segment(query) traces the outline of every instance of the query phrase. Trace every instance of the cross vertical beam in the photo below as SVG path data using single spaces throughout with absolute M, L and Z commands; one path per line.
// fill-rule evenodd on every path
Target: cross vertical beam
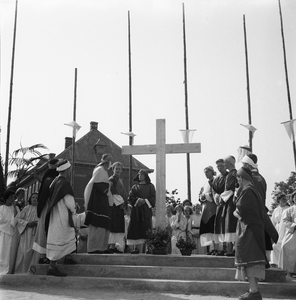
M 165 228 L 165 221 L 164 217 L 166 212 L 165 210 L 166 188 L 166 157 L 165 142 L 166 138 L 165 129 L 165 119 L 158 119 L 156 122 L 156 145 L 157 143 L 156 152 L 156 194 L 157 198 L 156 205 L 156 227 L 160 227 Z

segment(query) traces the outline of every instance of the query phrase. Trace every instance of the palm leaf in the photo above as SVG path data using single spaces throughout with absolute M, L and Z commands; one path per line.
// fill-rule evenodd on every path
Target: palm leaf
M 48 154 L 41 154 L 37 157 L 30 158 L 30 161 L 33 162 L 33 161 L 42 159 L 44 157 L 48 156 Z
M 19 172 L 19 170 L 12 170 L 8 172 L 7 175 L 8 179 L 10 177 L 17 178 L 17 176 Z
M 43 155 L 36 149 L 48 149 L 47 147 L 42 144 L 34 144 L 34 145 L 27 147 L 22 147 L 22 144 L 20 148 L 14 151 L 12 155 L 14 156 L 18 156 L 20 153 L 24 155 L 28 153 L 30 153 L 36 155 L 36 154 L 40 156 L 41 155 Z

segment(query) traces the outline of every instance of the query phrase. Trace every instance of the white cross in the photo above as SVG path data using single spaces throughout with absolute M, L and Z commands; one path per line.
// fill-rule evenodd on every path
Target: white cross
M 150 145 L 122 146 L 122 155 L 135 155 L 156 154 L 156 227 L 165 227 L 166 201 L 166 154 L 183 153 L 201 153 L 201 143 L 175 144 L 165 144 L 166 135 L 165 134 L 165 119 L 156 119 L 156 145 Z

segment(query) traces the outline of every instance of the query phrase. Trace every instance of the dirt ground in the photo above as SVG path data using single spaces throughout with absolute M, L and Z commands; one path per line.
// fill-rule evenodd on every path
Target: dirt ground
M 88 290 L 66 289 L 55 289 L 55 290 L 44 288 L 34 288 L 34 290 L 30 287 L 14 288 L 2 286 L 0 288 L 0 299 L 3 300 L 69 300 L 78 300 L 153 300 L 151 299 L 160 300 L 235 300 L 239 297 L 210 296 L 198 295 L 173 294 L 167 293 L 146 291 L 148 292 L 131 291 L 130 293 L 124 292 L 120 293 L 115 288 L 115 291 L 94 289 Z M 264 298 L 264 300 L 277 300 L 272 298 Z M 283 300 L 293 300 L 291 299 L 283 298 Z

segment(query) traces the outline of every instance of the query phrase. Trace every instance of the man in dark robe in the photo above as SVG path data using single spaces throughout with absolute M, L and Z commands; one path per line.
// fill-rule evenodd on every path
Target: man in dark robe
M 137 177 L 133 180 L 138 182 L 137 184 L 133 185 L 130 191 L 128 199 L 129 203 L 132 205 L 132 209 L 128 231 L 127 236 L 127 245 L 134 245 L 135 249 L 130 253 L 136 254 L 140 252 L 139 248 L 144 246 L 147 239 L 147 233 L 148 229 L 152 229 L 152 210 L 155 206 L 156 200 L 156 193 L 154 185 L 151 182 L 148 173 L 152 170 L 140 170 Z M 144 248 L 140 250 L 144 253 Z M 135 246 L 138 245 L 138 248 Z
M 225 231 L 224 242 L 226 242 L 226 246 L 227 252 L 224 256 L 234 256 L 233 245 L 236 239 L 236 235 L 237 219 L 233 214 L 235 210 L 235 204 L 233 200 L 234 196 L 235 189 L 237 185 L 237 181 L 236 176 L 237 171 L 235 168 L 235 158 L 232 156 L 228 156 L 224 159 L 225 163 L 225 166 L 229 173 L 226 178 L 225 185 L 225 189 L 221 196 L 225 204 L 222 215 L 225 217 Z
M 220 159 L 215 162 L 217 163 L 216 164 L 217 168 L 220 173 L 214 180 L 212 185 L 213 189 L 215 203 L 217 204 L 216 215 L 214 229 L 215 234 L 214 232 L 215 243 L 220 243 L 224 241 L 225 229 L 225 217 L 223 214 L 223 212 L 225 204 L 221 196 L 225 189 L 225 183 L 228 173 L 226 168 L 224 159 Z M 223 244 L 223 250 L 218 251 L 218 253 L 212 253 L 219 256 L 223 256 L 226 252 L 226 246 L 227 245 Z

